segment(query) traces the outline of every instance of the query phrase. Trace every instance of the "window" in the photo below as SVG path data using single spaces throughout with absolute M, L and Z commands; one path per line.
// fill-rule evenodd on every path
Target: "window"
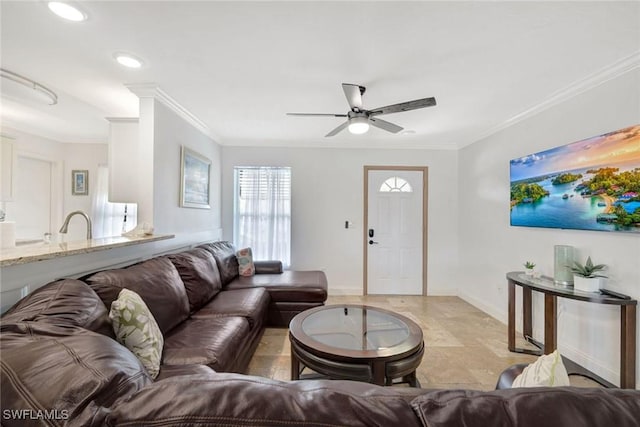
M 254 259 L 261 260 L 280 260 L 286 268 L 290 263 L 291 213 L 291 169 L 287 167 L 235 167 L 234 172 L 235 187 L 234 198 L 234 244 L 238 249 L 248 247 L 252 249 Z
M 411 185 L 407 181 L 402 178 L 398 177 L 391 177 L 384 181 L 380 187 L 379 192 L 413 192 Z
M 112 203 L 108 201 L 108 169 L 106 165 L 99 165 L 96 180 L 96 189 L 94 195 L 92 207 L 92 220 L 93 238 L 117 236 L 126 231 L 130 231 L 137 226 L 137 204 L 133 203 Z

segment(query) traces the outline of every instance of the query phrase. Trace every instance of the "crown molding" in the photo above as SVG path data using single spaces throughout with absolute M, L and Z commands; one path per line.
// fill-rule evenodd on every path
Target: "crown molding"
M 548 98 L 544 101 L 518 114 L 491 128 L 472 140 L 466 145 L 470 145 L 501 131 L 557 105 L 626 73 L 640 67 L 640 51 L 637 51 L 632 54 L 617 61 L 583 78 L 578 80 L 555 92 Z
M 140 98 L 153 98 L 164 104 L 166 106 L 179 116 L 201 132 L 217 142 L 217 138 L 211 131 L 206 124 L 199 119 L 193 114 L 165 92 L 155 83 L 143 83 L 139 84 L 125 84 L 126 87 L 133 93 Z
M 106 120 L 111 123 L 137 123 L 139 122 L 139 118 L 133 117 L 105 117 Z

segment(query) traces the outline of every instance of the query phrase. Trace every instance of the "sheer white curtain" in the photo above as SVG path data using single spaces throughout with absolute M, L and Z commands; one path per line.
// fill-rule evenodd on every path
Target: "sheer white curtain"
M 235 167 L 235 176 L 234 244 L 238 249 L 250 246 L 255 260 L 280 260 L 286 268 L 290 265 L 291 215 L 291 169 L 287 167 Z
M 137 204 L 133 203 L 110 203 L 108 200 L 108 167 L 105 165 L 99 165 L 96 180 L 96 186 L 92 206 L 92 230 L 94 238 L 118 236 L 124 232 L 133 229 L 137 223 Z

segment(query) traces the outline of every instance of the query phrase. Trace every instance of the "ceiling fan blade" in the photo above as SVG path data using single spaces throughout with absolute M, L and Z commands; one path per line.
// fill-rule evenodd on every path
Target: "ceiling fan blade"
M 426 107 L 435 106 L 436 102 L 435 98 L 430 97 L 407 102 L 400 103 L 378 108 L 369 111 L 370 116 L 376 115 L 387 114 L 412 110 Z
M 349 121 L 346 121 L 339 126 L 332 130 L 332 131 L 325 135 L 325 137 L 331 137 L 335 135 L 343 130 L 348 127 L 349 123 Z
M 392 133 L 397 133 L 403 130 L 403 128 L 399 126 L 384 120 L 376 118 L 370 117 L 369 116 L 369 120 L 370 124 L 374 126 Z
M 347 114 L 341 114 L 321 113 L 286 113 L 286 115 L 295 116 L 317 116 L 336 117 L 348 117 Z
M 361 89 L 361 86 L 353 84 L 342 83 L 342 87 L 350 107 L 352 111 L 355 109 L 359 111 L 362 110 L 362 93 L 364 92 L 364 88 Z

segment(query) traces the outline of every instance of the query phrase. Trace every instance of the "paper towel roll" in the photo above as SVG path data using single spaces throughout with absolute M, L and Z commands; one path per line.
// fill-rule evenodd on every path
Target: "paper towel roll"
M 0 222 L 0 248 L 11 248 L 15 247 L 15 221 L 6 221 L 4 222 Z

